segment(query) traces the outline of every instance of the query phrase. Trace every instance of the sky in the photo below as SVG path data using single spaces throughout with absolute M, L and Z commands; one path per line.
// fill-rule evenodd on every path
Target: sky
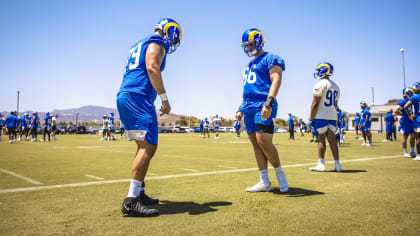
M 194 116 L 201 118 L 217 115 L 231 119 L 240 104 L 242 93 L 242 72 L 250 59 L 240 47 L 242 33 L 249 28 L 259 28 L 265 37 L 264 50 L 282 57 L 285 61 L 286 66 L 278 96 L 278 117 L 285 119 L 288 112 L 308 120 L 312 98 L 312 88 L 316 81 L 313 77 L 314 68 L 319 62 L 327 61 L 333 64 L 335 69 L 333 79 L 341 89 L 339 105 L 346 112 L 356 112 L 362 99 L 372 104 L 372 88 L 374 88 L 375 104 L 380 105 L 393 98 L 399 98 L 404 87 L 401 48 L 405 49 L 406 86 L 410 86 L 420 78 L 420 1 L 416 0 L 348 1 L 263 1 L 218 1 L 119 1 L 103 0 L 45 1 L 25 1 L 2 0 L 0 6 L 0 111 L 16 110 L 17 91 L 20 91 L 20 111 L 30 110 L 47 111 L 93 105 L 116 108 L 116 98 L 122 79 L 130 46 L 139 40 L 153 33 L 153 26 L 162 18 L 168 17 L 178 21 L 183 31 L 181 45 L 175 53 L 168 55 L 163 80 L 173 113 Z M 161 107 L 157 97 L 156 107 Z

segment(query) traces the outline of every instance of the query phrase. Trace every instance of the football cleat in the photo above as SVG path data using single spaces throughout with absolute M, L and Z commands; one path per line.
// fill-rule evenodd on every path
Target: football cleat
M 416 156 L 416 157 L 411 160 L 413 160 L 420 161 L 420 156 Z
M 124 199 L 124 200 L 121 207 L 121 210 L 124 215 L 130 216 L 149 217 L 153 217 L 158 215 L 159 211 L 156 209 L 151 209 L 145 206 L 138 197 L 136 198 L 132 197 L 128 197 Z
M 314 76 L 315 79 L 318 79 L 322 78 L 326 76 L 332 76 L 333 74 L 333 69 L 334 71 L 333 65 L 327 62 L 324 62 L 320 63 L 316 66 Z
M 264 45 L 264 39 L 263 35 L 261 31 L 255 28 L 250 28 L 252 29 L 248 29 L 243 33 L 241 46 L 242 46 L 245 53 L 247 56 L 251 57 L 255 55 L 261 50 Z M 252 48 L 247 46 L 252 45 Z
M 246 191 L 249 192 L 266 192 L 271 191 L 271 183 L 265 184 L 261 181 L 259 182 L 253 186 L 251 187 L 246 188 Z
M 326 170 L 325 165 L 321 164 L 318 164 L 317 166 L 310 168 L 309 169 L 309 170 L 314 171 L 321 172 L 325 172 Z
M 408 153 L 404 153 L 403 156 L 407 158 L 412 158 L 412 155 Z
M 146 195 L 144 191 L 141 191 L 139 197 L 141 202 L 145 205 L 154 205 L 159 203 L 159 199 L 157 198 L 150 198 L 150 197 Z
M 180 25 L 175 21 L 169 18 L 162 18 L 154 27 L 154 31 L 159 30 L 161 30 L 165 39 L 169 40 L 170 44 L 170 45 L 169 49 L 167 53 L 170 54 L 176 51 L 176 50 L 178 46 L 179 48 L 182 37 L 182 33 Z
M 335 167 L 334 171 L 337 172 L 342 172 L 341 164 L 340 163 L 336 163 L 335 166 Z
M 416 157 L 417 154 L 414 152 L 412 152 L 410 153 L 411 157 Z

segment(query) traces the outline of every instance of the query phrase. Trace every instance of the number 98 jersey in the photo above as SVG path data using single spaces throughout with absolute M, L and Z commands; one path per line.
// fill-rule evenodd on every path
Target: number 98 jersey
M 243 73 L 244 86 L 243 95 L 243 101 L 253 101 L 257 102 L 262 100 L 265 101 L 269 93 L 270 88 L 272 83 L 270 79 L 269 69 L 273 66 L 278 65 L 285 71 L 285 64 L 283 59 L 276 55 L 265 52 L 257 58 L 251 61 L 246 67 Z
M 160 45 L 164 47 L 165 51 L 168 52 L 169 46 L 169 41 L 161 36 L 156 34 L 145 38 L 139 41 L 130 48 L 129 53 L 126 69 L 120 89 L 119 93 L 124 92 L 133 92 L 144 95 L 150 98 L 152 103 L 153 103 L 156 97 L 156 92 L 153 87 L 149 79 L 147 72 L 145 60 L 146 56 L 146 51 L 148 47 L 151 43 L 155 43 Z M 166 57 L 167 53 L 165 53 L 165 55 L 160 66 L 160 70 L 163 71 L 165 67 Z
M 314 97 L 322 97 L 318 106 L 318 110 L 316 114 L 315 119 L 336 120 L 337 118 L 335 103 L 336 101 L 338 104 L 338 100 L 340 95 L 340 90 L 336 83 L 335 83 L 329 79 L 321 79 L 314 85 L 313 92 Z

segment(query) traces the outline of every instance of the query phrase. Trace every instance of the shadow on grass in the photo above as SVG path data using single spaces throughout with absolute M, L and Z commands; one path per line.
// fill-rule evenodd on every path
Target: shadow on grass
M 273 188 L 272 193 L 275 194 L 279 194 L 284 195 L 290 197 L 303 197 L 308 196 L 325 194 L 326 193 L 322 192 L 311 190 L 299 188 L 289 187 L 289 191 L 285 193 L 281 193 L 279 189 L 280 188 Z
M 191 215 L 197 215 L 205 213 L 217 211 L 215 207 L 224 206 L 228 206 L 232 205 L 232 202 L 211 202 L 200 204 L 194 202 L 188 201 L 182 202 L 164 201 L 160 201 L 159 205 L 153 206 L 153 208 L 159 209 L 160 215 L 167 215 L 184 213 L 188 213 Z
M 343 173 L 357 173 L 368 172 L 365 170 L 342 170 L 341 172 L 337 172 L 333 170 L 328 170 L 330 171 L 325 171 L 328 172 Z

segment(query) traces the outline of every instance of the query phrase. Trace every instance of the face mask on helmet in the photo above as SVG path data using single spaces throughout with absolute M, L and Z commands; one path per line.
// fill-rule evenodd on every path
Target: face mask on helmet
M 246 55 L 250 57 L 254 56 L 261 50 L 264 45 L 264 39 L 262 33 L 257 29 L 253 28 L 245 31 L 242 36 L 242 43 L 241 45 Z
M 174 52 L 180 45 L 180 44 L 182 37 L 182 33 L 181 28 L 177 22 L 169 18 L 165 18 L 161 20 L 154 26 L 154 30 L 161 30 L 163 34 L 163 37 L 169 41 L 170 45 L 169 49 L 167 53 L 170 54 Z

